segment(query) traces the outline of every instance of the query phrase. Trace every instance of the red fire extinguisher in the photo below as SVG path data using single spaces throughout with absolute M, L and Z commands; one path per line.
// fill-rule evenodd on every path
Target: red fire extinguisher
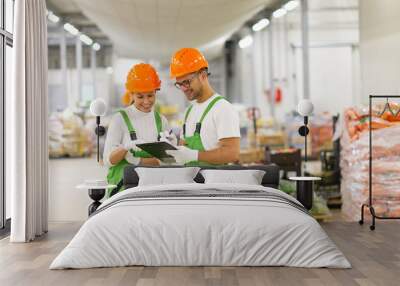
M 280 103 L 282 100 L 282 91 L 280 87 L 276 87 L 275 90 L 274 94 L 274 98 L 273 99 L 275 103 Z M 271 93 L 269 88 L 268 90 L 264 90 L 264 94 L 266 97 L 268 102 L 271 102 L 272 100 L 272 98 Z
M 282 91 L 280 87 L 276 87 L 275 92 L 275 103 L 280 103 L 282 100 Z

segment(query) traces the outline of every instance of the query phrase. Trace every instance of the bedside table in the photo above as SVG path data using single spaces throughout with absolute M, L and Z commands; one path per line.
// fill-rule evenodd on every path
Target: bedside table
M 76 186 L 76 188 L 81 189 L 87 189 L 89 197 L 93 200 L 93 202 L 88 208 L 88 216 L 89 216 L 94 212 L 97 210 L 97 209 L 101 204 L 100 200 L 104 197 L 107 188 L 114 188 L 117 186 L 108 184 L 103 180 L 94 180 L 90 182 L 87 181 L 83 184 Z
M 305 208 L 309 210 L 312 208 L 313 200 L 313 187 L 314 181 L 319 181 L 322 179 L 319 177 L 312 177 L 304 176 L 302 177 L 290 177 L 289 180 L 296 181 L 296 197 L 298 201 L 302 203 Z

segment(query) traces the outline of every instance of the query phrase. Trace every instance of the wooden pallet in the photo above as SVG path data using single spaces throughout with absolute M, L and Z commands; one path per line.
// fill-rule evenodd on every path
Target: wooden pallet
M 313 215 L 313 216 L 317 221 L 322 222 L 332 221 L 333 220 L 333 216 L 330 214 L 326 215 Z
M 341 198 L 330 198 L 329 200 L 328 198 L 327 204 L 329 208 L 331 208 L 340 209 L 342 205 L 342 201 Z

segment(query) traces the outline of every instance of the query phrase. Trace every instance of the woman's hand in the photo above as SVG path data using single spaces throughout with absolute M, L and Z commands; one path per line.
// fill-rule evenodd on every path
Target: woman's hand
M 145 142 L 139 139 L 136 140 L 130 140 L 123 144 L 123 148 L 128 151 L 131 149 L 135 151 L 141 150 L 135 145 L 140 144 Z
M 152 166 L 158 166 L 160 165 L 160 161 L 156 158 L 152 157 L 153 158 L 141 158 L 140 163 L 141 165 Z

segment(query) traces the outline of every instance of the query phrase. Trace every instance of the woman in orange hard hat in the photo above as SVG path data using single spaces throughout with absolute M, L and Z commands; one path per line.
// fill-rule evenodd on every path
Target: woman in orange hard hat
M 174 157 L 177 162 L 186 165 L 205 165 L 224 164 L 238 161 L 239 157 L 240 141 L 240 134 L 239 117 L 237 112 L 232 105 L 223 97 L 214 91 L 208 80 L 209 74 L 207 61 L 199 50 L 192 48 L 182 48 L 173 55 L 170 66 L 170 74 L 171 78 L 175 79 L 175 86 L 182 91 L 191 103 L 185 113 L 183 129 L 184 146 L 179 146 L 179 150 L 171 150 L 166 152 Z
M 126 82 L 126 92 L 122 99 L 123 102 L 127 107 L 118 111 L 113 117 L 109 126 L 105 143 L 103 159 L 109 167 L 109 171 L 107 177 L 109 183 L 118 187 L 108 192 L 108 197 L 121 190 L 123 171 L 124 167 L 129 164 L 154 165 L 159 165 L 159 161 L 146 152 L 139 149 L 136 145 L 138 141 L 147 142 L 153 142 L 158 140 L 160 135 L 169 130 L 167 120 L 157 112 L 153 108 L 156 98 L 156 93 L 160 88 L 161 82 L 154 68 L 148 64 L 140 63 L 132 67 L 128 74 Z

